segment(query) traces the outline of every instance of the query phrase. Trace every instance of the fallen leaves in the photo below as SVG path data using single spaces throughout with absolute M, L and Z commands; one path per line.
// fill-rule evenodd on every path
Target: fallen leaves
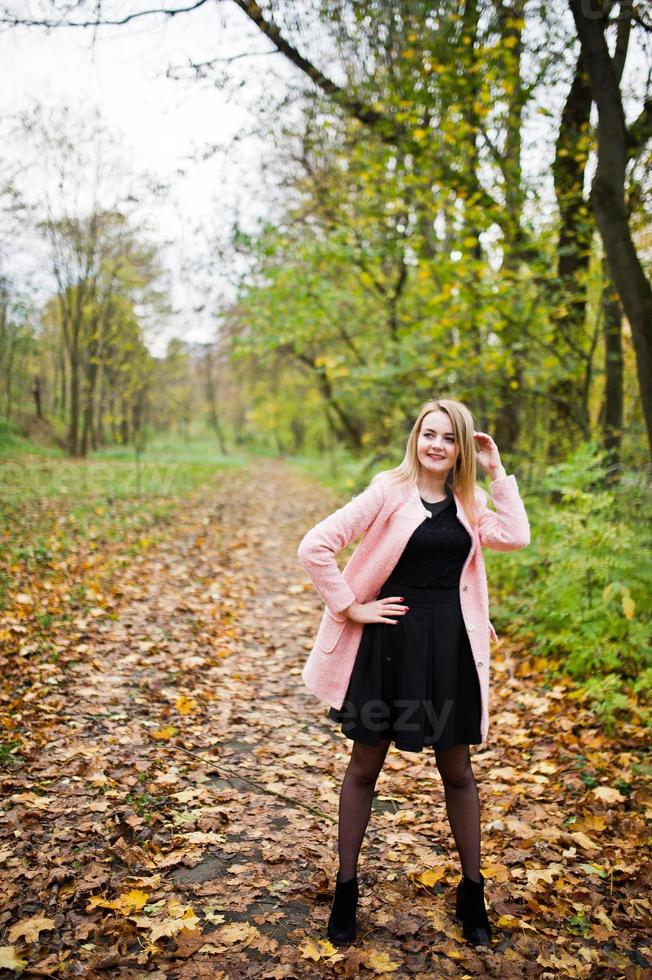
M 178 733 L 178 729 L 173 725 L 167 725 L 165 727 L 149 732 L 150 737 L 156 740 L 166 741 L 171 739 Z
M 154 943 L 162 937 L 174 936 L 183 929 L 194 931 L 199 927 L 199 920 L 191 907 L 183 908 L 178 901 L 174 900 L 168 902 L 167 910 L 169 917 L 146 924 L 150 931 L 150 939 Z M 137 924 L 144 925 L 143 920 L 138 920 Z
M 337 949 L 324 936 L 335 873 L 338 793 L 351 745 L 306 697 L 300 676 L 321 604 L 296 567 L 294 544 L 325 502 L 300 495 L 300 480 L 281 469 L 267 479 L 265 504 L 253 513 L 242 505 L 238 475 L 220 489 L 220 534 L 208 533 L 216 506 L 215 491 L 184 510 L 148 552 L 123 553 L 114 578 L 84 582 L 84 611 L 76 609 L 65 630 L 36 631 L 33 609 L 64 609 L 76 601 L 72 581 L 63 593 L 33 579 L 19 588 L 31 601 L 17 604 L 0 629 L 12 635 L 1 732 L 8 741 L 3 823 L 0 827 L 1 892 L 7 945 L 0 949 L 0 969 L 61 972 L 71 968 L 109 976 L 122 970 L 189 980 L 243 975 L 253 967 L 269 979 L 295 976 L 480 975 L 478 952 L 464 944 L 454 913 L 454 890 L 460 868 L 432 755 L 390 751 L 374 795 L 370 834 L 366 840 L 358 943 Z M 482 866 L 491 918 L 502 933 L 499 970 L 515 976 L 536 969 L 576 976 L 604 973 L 618 960 L 623 974 L 644 967 L 650 912 L 641 847 L 652 802 L 641 779 L 644 738 L 631 730 L 619 741 L 606 739 L 561 682 L 542 690 L 546 660 L 532 660 L 522 651 L 516 669 L 508 672 L 497 652 L 491 741 L 474 750 L 473 761 L 482 803 Z
M 616 789 L 617 788 L 606 786 L 599 786 L 593 788 L 592 792 L 595 797 L 600 800 L 607 803 L 621 803 L 627 798 Z
M 194 699 L 182 695 L 175 701 L 175 708 L 180 715 L 188 715 L 197 709 L 198 705 Z
M 9 928 L 8 933 L 9 942 L 13 943 L 22 938 L 28 943 L 37 943 L 40 933 L 44 931 L 49 931 L 55 928 L 55 922 L 53 919 L 39 915 L 21 920 Z
M 96 908 L 104 908 L 114 910 L 124 915 L 128 915 L 143 908 L 149 899 L 149 894 L 141 890 L 133 890 L 121 895 L 116 900 L 109 900 L 103 899 L 99 896 L 94 896 L 89 899 L 87 906 L 87 911 L 91 911 Z
M 0 949 L 0 969 L 5 969 L 15 971 L 22 971 L 28 965 L 28 961 L 20 958 L 13 947 L 3 945 Z

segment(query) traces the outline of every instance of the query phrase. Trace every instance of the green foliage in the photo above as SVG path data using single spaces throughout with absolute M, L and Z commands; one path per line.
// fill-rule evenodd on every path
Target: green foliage
M 582 443 L 568 461 L 549 467 L 536 489 L 521 486 L 532 528 L 531 546 L 505 557 L 486 551 L 488 574 L 502 596 L 496 616 L 497 627 L 519 633 L 527 632 L 533 639 L 533 652 L 559 658 L 563 671 L 580 683 L 594 711 L 608 726 L 628 711 L 636 695 L 643 701 L 652 689 L 651 631 L 649 597 L 652 567 L 651 543 L 652 509 L 648 487 L 625 477 L 619 487 L 606 486 L 607 466 L 605 454 L 592 443 Z

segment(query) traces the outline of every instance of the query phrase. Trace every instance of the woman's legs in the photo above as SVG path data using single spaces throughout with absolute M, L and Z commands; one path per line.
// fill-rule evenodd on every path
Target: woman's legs
M 348 882 L 356 873 L 358 857 L 370 816 L 375 785 L 385 760 L 391 739 L 384 739 L 376 746 L 368 746 L 354 740 L 348 765 L 340 790 L 338 837 L 339 865 L 339 880 Z
M 447 814 L 462 866 L 462 873 L 475 881 L 480 881 L 480 808 L 479 797 L 471 762 L 469 745 L 459 744 L 447 750 L 435 750 L 436 763 L 444 785 Z

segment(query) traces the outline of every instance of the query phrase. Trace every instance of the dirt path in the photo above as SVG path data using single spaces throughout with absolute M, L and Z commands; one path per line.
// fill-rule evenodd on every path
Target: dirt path
M 326 717 L 326 707 L 305 690 L 300 674 L 323 606 L 294 556 L 302 533 L 338 503 L 283 463 L 264 460 L 258 470 L 221 475 L 214 488 L 194 497 L 155 552 L 132 561 L 115 590 L 60 643 L 59 658 L 42 662 L 41 681 L 21 704 L 25 749 L 5 775 L 1 834 L 2 896 L 0 965 L 41 976 L 246 977 L 397 976 L 643 976 L 650 959 L 649 871 L 644 862 L 644 818 L 651 816 L 640 773 L 644 737 L 632 727 L 608 742 L 561 684 L 543 689 L 541 662 L 529 663 L 524 650 L 505 642 L 493 647 L 491 731 L 487 745 L 471 751 L 482 802 L 482 868 L 497 938 L 492 950 L 477 952 L 465 944 L 451 912 L 459 865 L 444 810 L 442 788 L 431 753 L 402 753 L 392 748 L 377 787 L 373 816 L 361 860 L 360 941 L 340 952 L 323 940 L 336 861 L 337 802 L 350 744 Z

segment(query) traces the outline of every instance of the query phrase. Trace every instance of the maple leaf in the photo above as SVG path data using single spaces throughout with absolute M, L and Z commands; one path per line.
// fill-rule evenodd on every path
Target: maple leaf
M 224 945 L 230 945 L 238 943 L 242 943 L 247 946 L 261 935 L 258 929 L 246 922 L 231 922 L 211 934 L 211 940 L 216 941 Z
M 119 912 L 124 915 L 129 915 L 143 908 L 149 900 L 149 893 L 136 889 L 128 892 L 124 893 L 114 900 L 108 900 L 104 899 L 100 896 L 92 896 L 87 905 L 87 912 L 97 907 L 108 908 Z
M 55 923 L 53 919 L 41 916 L 34 916 L 28 919 L 25 919 L 17 923 L 9 929 L 8 934 L 9 941 L 13 943 L 17 939 L 22 936 L 29 943 L 34 943 L 38 941 L 40 931 L 47 931 L 55 928 Z
M 621 794 L 618 790 L 612 787 L 604 786 L 599 786 L 592 789 L 593 794 L 598 798 L 608 803 L 622 802 L 625 800 L 625 796 Z
M 149 733 L 151 737 L 157 740 L 168 740 L 177 734 L 178 729 L 173 725 L 167 725 L 162 728 Z
M 170 912 L 170 917 L 166 919 L 148 923 L 151 930 L 150 939 L 153 944 L 160 938 L 174 936 L 183 929 L 191 931 L 196 930 L 199 923 L 199 919 L 195 914 L 191 906 L 184 908 L 176 901 L 168 902 L 168 912 Z
M 393 972 L 399 968 L 402 963 L 391 960 L 389 954 L 383 950 L 372 950 L 365 951 L 363 963 L 376 973 L 383 974 Z
M 320 948 L 320 941 L 312 937 L 308 937 L 299 949 L 303 958 L 310 959 L 316 962 L 322 958 L 322 951 Z
M 177 698 L 175 704 L 175 708 L 179 714 L 184 715 L 192 713 L 197 707 L 197 701 L 182 695 Z
M 27 961 L 19 959 L 13 946 L 2 946 L 0 949 L 0 969 L 19 971 L 23 970 L 27 965 Z
M 412 872 L 408 873 L 408 878 L 421 890 L 430 890 L 440 881 L 444 878 L 446 872 L 444 868 L 431 868 L 419 874 Z

